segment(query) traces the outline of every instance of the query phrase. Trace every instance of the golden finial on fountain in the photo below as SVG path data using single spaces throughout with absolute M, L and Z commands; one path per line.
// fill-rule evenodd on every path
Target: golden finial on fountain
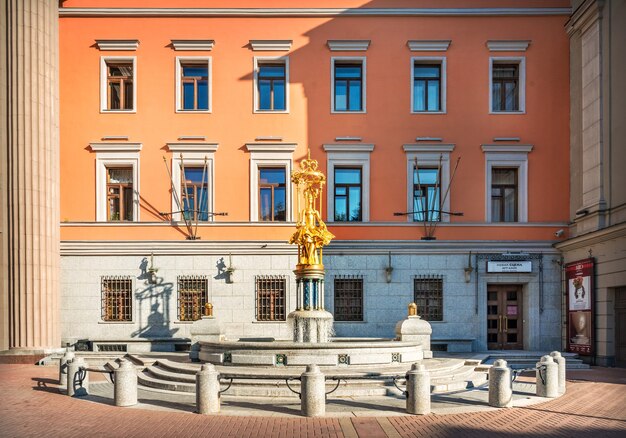
M 315 267 L 323 270 L 322 251 L 323 246 L 328 245 L 335 236 L 329 232 L 321 217 L 321 198 L 325 181 L 325 176 L 321 171 L 317 170 L 318 166 L 317 160 L 311 159 L 309 150 L 306 159 L 302 160 L 300 164 L 301 169 L 292 171 L 291 181 L 296 185 L 299 215 L 295 233 L 291 236 L 289 243 L 298 245 L 298 269 Z M 300 208 L 300 197 L 304 197 L 304 208 Z

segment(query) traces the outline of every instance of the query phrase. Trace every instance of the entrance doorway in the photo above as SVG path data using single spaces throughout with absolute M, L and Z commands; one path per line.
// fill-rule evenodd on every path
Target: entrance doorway
M 519 350 L 523 349 L 523 323 L 522 300 L 522 285 L 513 285 L 487 284 L 487 337 L 488 349 L 499 350 Z
M 621 367 L 626 367 L 626 287 L 620 287 L 615 290 L 615 348 L 616 366 Z

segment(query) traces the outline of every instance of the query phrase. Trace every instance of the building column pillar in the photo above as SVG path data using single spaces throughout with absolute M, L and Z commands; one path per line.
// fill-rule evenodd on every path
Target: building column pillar
M 0 260 L 1 271 L 0 304 L 0 349 L 41 354 L 60 346 L 58 307 L 59 271 L 59 180 L 58 61 L 58 0 L 8 0 L 0 6 L 0 31 L 3 37 L 0 46 L 0 139 L 2 143 L 0 154 L 0 241 L 1 245 Z

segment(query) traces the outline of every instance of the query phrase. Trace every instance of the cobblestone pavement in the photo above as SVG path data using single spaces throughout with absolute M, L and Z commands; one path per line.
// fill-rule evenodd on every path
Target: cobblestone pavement
M 370 437 L 375 438 L 424 436 L 433 437 L 472 437 L 483 438 L 496 437 L 549 436 L 597 438 L 626 437 L 626 370 L 598 368 L 588 371 L 573 371 L 569 372 L 567 393 L 561 398 L 532 406 L 482 412 L 424 416 L 352 417 L 314 419 L 254 416 L 237 417 L 231 416 L 206 417 L 183 412 L 113 407 L 108 399 L 99 400 L 93 397 L 89 401 L 67 397 L 59 393 L 56 368 L 25 365 L 0 365 L 0 437 L 150 437 L 268 437 Z

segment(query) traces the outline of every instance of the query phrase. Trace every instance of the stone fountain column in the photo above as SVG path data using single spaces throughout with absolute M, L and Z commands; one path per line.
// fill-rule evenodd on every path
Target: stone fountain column
M 294 342 L 309 342 L 316 343 L 329 341 L 333 331 L 333 318 L 332 314 L 324 309 L 324 270 L 322 265 L 299 265 L 295 271 L 297 288 L 296 295 L 296 310 L 292 312 L 288 315 L 288 321 L 293 330 L 293 338 Z

